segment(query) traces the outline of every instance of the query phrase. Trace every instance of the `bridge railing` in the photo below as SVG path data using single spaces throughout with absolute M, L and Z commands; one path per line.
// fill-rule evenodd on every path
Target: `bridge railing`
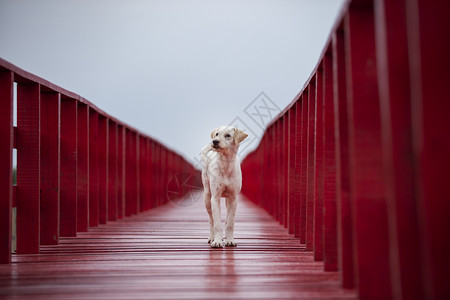
M 0 58 L 0 253 L 0 263 L 10 263 L 11 256 L 12 208 L 17 208 L 17 254 L 39 254 L 40 245 L 58 244 L 60 237 L 72 237 L 91 228 L 145 211 L 168 202 L 167 182 L 179 173 L 195 173 L 194 167 L 182 157 L 151 137 L 109 115 L 84 98 L 25 71 Z M 17 149 L 17 185 L 13 187 L 13 149 Z M 17 126 L 13 126 L 13 102 L 15 92 L 17 100 Z M 182 196 L 189 190 L 181 189 L 173 197 Z
M 243 160 L 243 193 L 270 213 L 305 245 L 307 251 L 314 251 L 314 259 L 324 262 L 325 270 L 340 272 L 342 287 L 357 288 L 361 299 L 449 299 L 450 241 L 450 199 L 449 195 L 450 145 L 450 101 L 446 88 L 450 81 L 450 2 L 413 0 L 409 1 L 347 1 L 331 34 L 317 65 L 306 84 L 294 100 L 267 128 L 257 149 Z

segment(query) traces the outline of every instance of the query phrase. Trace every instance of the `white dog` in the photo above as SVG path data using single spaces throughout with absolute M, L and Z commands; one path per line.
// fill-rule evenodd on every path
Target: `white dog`
M 226 198 L 226 204 L 227 212 L 225 246 L 237 246 L 233 237 L 234 225 L 237 203 L 237 199 L 241 189 L 242 183 L 242 177 L 240 164 L 236 156 L 239 147 L 239 143 L 243 141 L 248 135 L 240 129 L 228 126 L 222 126 L 211 131 L 212 142 L 204 148 L 202 152 L 202 159 L 203 165 L 202 176 L 202 180 L 204 188 L 204 197 L 205 205 L 209 215 L 210 225 L 210 235 L 208 241 L 213 248 L 222 247 L 222 233 L 221 210 L 220 201 L 221 197 Z

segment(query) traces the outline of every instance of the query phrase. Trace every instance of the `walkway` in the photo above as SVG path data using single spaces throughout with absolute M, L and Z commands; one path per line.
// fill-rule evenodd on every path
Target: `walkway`
M 14 298 L 71 299 L 283 299 L 356 299 L 355 292 L 339 288 L 338 273 L 324 272 L 322 263 L 313 261 L 313 254 L 304 250 L 292 236 L 263 210 L 246 199 L 242 199 L 238 207 L 236 230 L 237 248 L 211 249 L 207 243 L 208 227 L 206 213 L 201 200 L 189 206 L 189 202 L 182 202 L 177 206 L 170 204 L 142 214 L 95 228 L 88 233 L 79 233 L 77 238 L 63 238 L 60 245 L 42 247 L 41 254 L 14 256 L 11 265 L 0 265 L 0 298 L 10 299 Z

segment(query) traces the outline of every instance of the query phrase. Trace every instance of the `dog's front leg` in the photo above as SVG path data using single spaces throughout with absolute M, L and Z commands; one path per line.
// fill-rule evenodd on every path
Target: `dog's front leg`
M 237 246 L 237 244 L 234 240 L 234 229 L 235 217 L 237 205 L 237 196 L 233 196 L 226 199 L 227 216 L 226 223 L 226 230 L 225 245 L 228 246 L 233 246 L 233 247 Z
M 222 230 L 221 214 L 220 197 L 214 196 L 211 199 L 211 207 L 213 220 L 214 232 L 214 239 L 211 243 L 211 247 L 214 248 L 223 247 L 222 242 L 223 235 Z

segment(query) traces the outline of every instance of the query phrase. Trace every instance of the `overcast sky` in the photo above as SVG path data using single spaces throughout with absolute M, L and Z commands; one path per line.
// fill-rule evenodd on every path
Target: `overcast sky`
M 229 0 L 225 1 L 203 0 L 108 1 L 94 0 L 60 1 L 38 0 L 0 0 L 0 57 L 20 67 L 82 96 L 117 118 L 158 139 L 193 162 L 203 146 L 210 141 L 210 131 L 220 125 L 236 124 L 250 134 L 241 157 L 256 146 L 265 123 L 291 101 L 300 90 L 315 66 L 344 0 L 252 0 Z

